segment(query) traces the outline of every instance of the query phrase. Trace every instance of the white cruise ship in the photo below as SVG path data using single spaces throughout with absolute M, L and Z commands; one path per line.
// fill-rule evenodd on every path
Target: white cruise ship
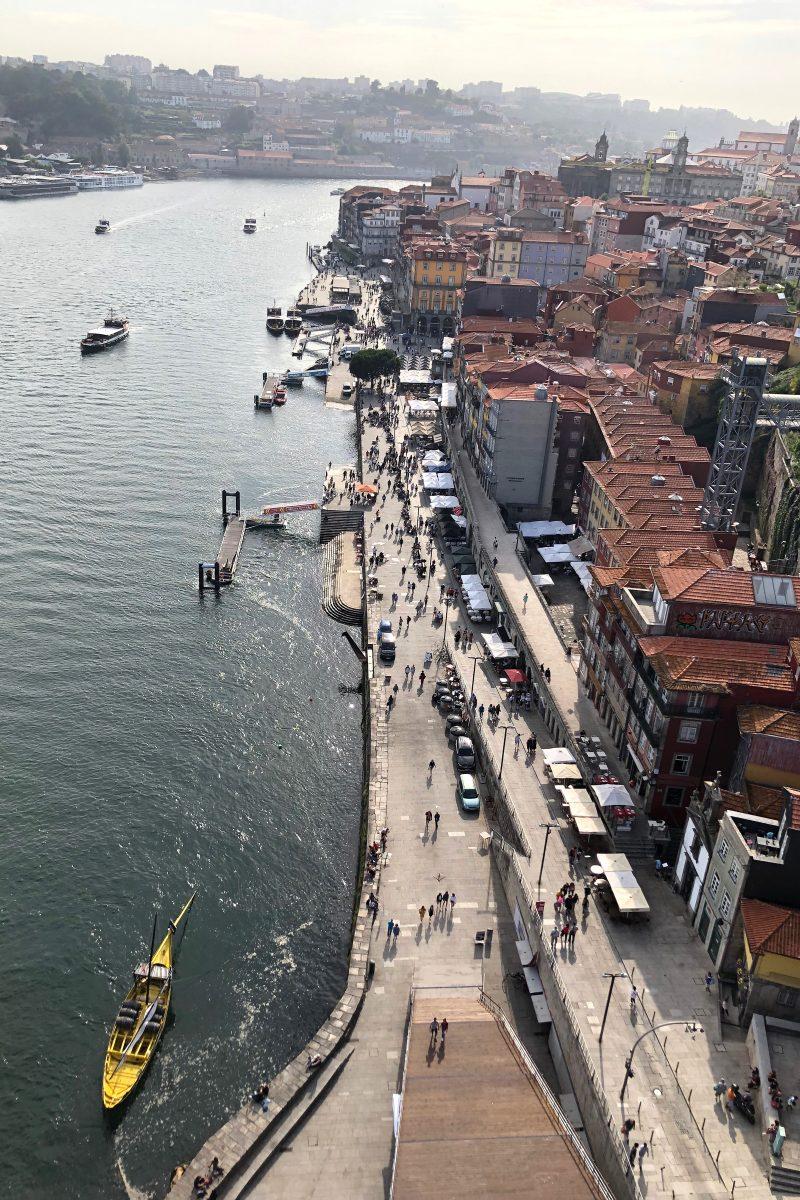
M 118 168 L 109 167 L 75 174 L 70 176 L 77 184 L 79 190 L 103 190 L 138 187 L 143 185 L 145 179 L 141 173 L 125 170 Z

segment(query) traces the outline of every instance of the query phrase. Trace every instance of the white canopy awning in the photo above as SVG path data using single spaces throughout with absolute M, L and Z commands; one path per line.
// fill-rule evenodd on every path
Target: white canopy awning
M 552 765 L 558 763 L 575 763 L 575 758 L 571 751 L 564 747 L 554 747 L 543 750 L 543 758 L 545 765 Z
M 454 484 L 452 473 L 446 472 L 427 471 L 423 473 L 422 481 L 424 488 L 429 491 L 438 490 L 452 491 Z
M 551 779 L 555 782 L 584 781 L 579 767 L 573 763 L 557 763 L 546 767 Z
M 552 578 L 549 574 L 533 574 L 531 577 L 534 584 L 540 588 L 550 587 L 554 586 L 554 582 Z
M 461 515 L 451 514 L 450 518 L 454 524 L 460 528 L 465 529 L 467 525 L 467 519 Z
M 620 912 L 630 914 L 636 913 L 649 914 L 649 905 L 625 855 L 621 854 L 597 854 L 597 860 L 608 882 Z
M 438 411 L 438 402 L 431 400 L 410 400 L 408 407 L 411 416 L 421 416 L 419 415 L 434 416 Z
M 576 561 L 572 553 L 566 545 L 561 545 L 537 547 L 537 551 L 545 562 L 549 564 L 566 563 L 570 563 Z
M 492 632 L 488 632 L 480 635 L 488 654 L 492 659 L 499 660 L 507 658 L 515 658 L 518 652 L 513 643 L 505 641 L 497 634 Z
M 430 497 L 429 502 L 430 507 L 436 509 L 453 509 L 461 507 L 459 499 L 456 495 L 451 495 L 435 494 Z
M 461 575 L 461 586 L 470 607 L 479 610 L 491 610 L 492 606 L 491 601 L 478 575 Z
M 578 577 L 582 587 L 588 593 L 592 583 L 592 577 L 590 573 L 590 565 L 583 562 L 572 561 L 569 565 Z
M 443 464 L 447 462 L 446 456 L 439 450 L 428 450 L 422 458 L 421 463 L 423 470 L 439 470 Z
M 627 788 L 623 784 L 618 783 L 614 784 L 601 784 L 591 785 L 598 804 L 601 808 L 614 807 L 636 807 L 633 797 Z
M 589 540 L 584 535 L 580 535 L 566 543 L 570 550 L 577 556 L 579 556 L 593 552 L 594 548 Z
M 566 524 L 560 521 L 535 521 L 533 522 L 520 522 L 516 525 L 520 533 L 525 538 L 530 539 L 563 536 L 568 538 L 575 534 L 575 524 Z

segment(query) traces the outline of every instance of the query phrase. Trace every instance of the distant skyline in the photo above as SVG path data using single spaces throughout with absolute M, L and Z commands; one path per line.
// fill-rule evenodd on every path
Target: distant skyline
M 221 0 L 198 6 L 186 0 L 138 0 L 135 6 L 116 8 L 101 0 L 2 0 L 2 53 L 30 58 L 36 52 L 54 59 L 102 61 L 107 53 L 134 53 L 192 71 L 221 62 L 239 64 L 243 74 L 276 77 L 366 75 L 387 82 L 396 78 L 434 77 L 446 88 L 481 79 L 501 80 L 506 87 L 525 86 L 576 93 L 607 92 L 649 100 L 653 107 L 706 106 L 786 124 L 800 107 L 796 58 L 800 42 L 800 7 L 795 0 L 589 0 L 509 0 L 500 10 L 480 0 L 407 0 L 399 5 L 367 5 L 351 0 L 308 0 L 293 10 L 280 0 Z

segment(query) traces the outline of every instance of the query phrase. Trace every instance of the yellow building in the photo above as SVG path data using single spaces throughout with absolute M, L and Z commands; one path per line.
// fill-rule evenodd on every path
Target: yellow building
M 679 360 L 660 360 L 651 364 L 648 382 L 648 392 L 655 391 L 655 401 L 661 409 L 669 414 L 677 424 L 684 428 L 693 426 L 700 422 L 716 418 L 718 414 L 718 399 L 712 386 L 719 373 L 719 366 L 711 363 L 702 363 Z
M 499 278 L 506 276 L 512 279 L 519 278 L 519 271 L 522 236 L 522 230 L 514 228 L 509 228 L 498 231 L 492 235 L 487 256 L 486 273 L 488 277 Z
M 800 991 L 800 911 L 755 899 L 742 898 L 741 911 L 744 948 L 744 962 L 748 978 L 739 982 L 747 987 L 746 1014 L 756 1012 L 786 1017 L 794 1013 Z
M 404 250 L 403 285 L 401 289 L 401 301 L 407 325 L 416 332 L 433 335 L 440 334 L 454 334 L 466 277 L 467 257 L 466 250 L 443 240 L 425 239 L 413 243 Z

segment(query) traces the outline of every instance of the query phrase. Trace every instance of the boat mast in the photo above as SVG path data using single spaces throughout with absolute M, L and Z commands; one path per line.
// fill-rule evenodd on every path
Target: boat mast
M 145 1003 L 149 1003 L 149 988 L 151 977 L 151 972 L 156 933 L 157 921 L 157 910 L 154 916 L 154 920 L 149 953 L 147 978 L 145 998 Z

